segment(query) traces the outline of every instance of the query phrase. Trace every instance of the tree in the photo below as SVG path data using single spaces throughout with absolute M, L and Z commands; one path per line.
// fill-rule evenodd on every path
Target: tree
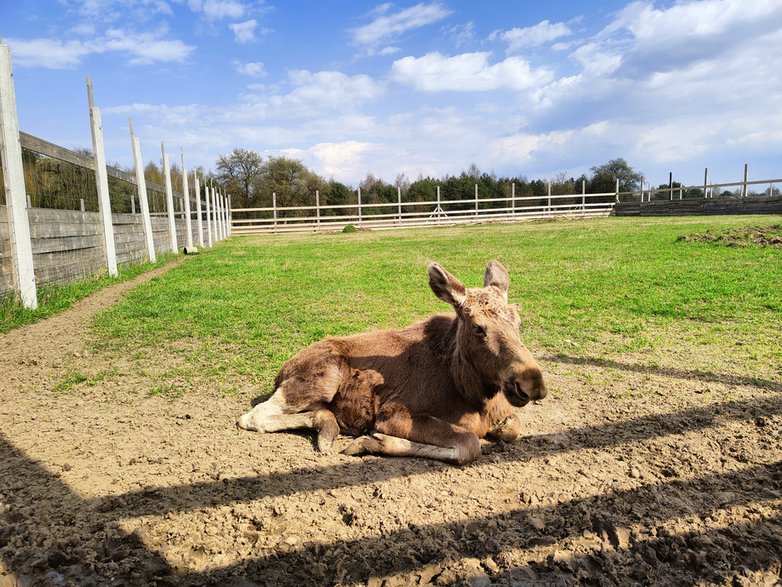
M 587 185 L 588 192 L 597 193 L 614 192 L 616 188 L 616 180 L 619 180 L 619 192 L 634 191 L 640 188 L 640 183 L 643 179 L 643 175 L 634 169 L 622 158 L 617 158 L 599 166 L 592 166 L 591 170 L 593 174 Z
M 254 189 L 263 171 L 263 161 L 261 155 L 251 150 L 236 148 L 229 154 L 219 156 L 216 164 L 217 170 L 216 178 L 225 186 L 227 192 L 233 195 L 235 199 L 232 203 L 235 207 L 253 207 L 259 202 Z
M 260 194 L 266 202 L 271 202 L 272 194 L 276 194 L 276 202 L 278 207 L 314 205 L 315 190 L 322 190 L 325 183 L 318 175 L 310 171 L 301 161 L 281 156 L 268 158 L 262 166 L 261 174 L 254 184 L 255 193 Z

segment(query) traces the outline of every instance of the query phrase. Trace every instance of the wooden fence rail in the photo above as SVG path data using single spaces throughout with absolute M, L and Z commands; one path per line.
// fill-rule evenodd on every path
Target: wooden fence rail
M 384 229 L 512 221 L 561 217 L 587 217 L 614 214 L 638 214 L 640 209 L 657 210 L 661 215 L 666 210 L 691 210 L 695 213 L 728 213 L 745 209 L 750 213 L 780 212 L 778 200 L 779 189 L 773 186 L 782 184 L 782 179 L 748 180 L 746 164 L 742 181 L 723 183 L 707 183 L 695 186 L 672 186 L 654 189 L 649 188 L 633 191 L 618 191 L 600 193 L 586 193 L 582 186 L 581 193 L 552 195 L 550 182 L 545 195 L 516 196 L 515 184 L 511 185 L 511 197 L 481 198 L 476 183 L 474 199 L 443 200 L 438 186 L 435 199 L 424 201 L 403 201 L 401 190 L 397 192 L 397 202 L 363 202 L 360 188 L 356 193 L 356 203 L 335 205 L 322 204 L 319 192 L 315 193 L 312 205 L 277 206 L 276 194 L 272 194 L 272 207 L 232 208 L 232 229 L 235 234 L 252 234 L 329 231 L 340 230 L 351 224 L 359 228 Z M 738 187 L 739 203 L 732 202 L 737 198 L 720 196 L 719 191 Z M 749 193 L 752 186 L 768 187 L 769 197 Z M 709 204 L 686 204 L 705 199 Z

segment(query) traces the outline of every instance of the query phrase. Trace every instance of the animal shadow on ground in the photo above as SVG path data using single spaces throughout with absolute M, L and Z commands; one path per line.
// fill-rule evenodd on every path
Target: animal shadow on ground
M 450 467 L 443 464 L 411 459 L 403 468 L 388 466 L 389 459 L 358 460 L 325 469 L 318 468 L 144 490 L 105 497 L 83 498 L 73 492 L 55 475 L 31 459 L 0 435 L 0 494 L 6 505 L 0 511 L 0 553 L 7 569 L 34 584 L 63 584 L 96 585 L 116 582 L 133 585 L 270 584 L 294 585 L 372 582 L 373 578 L 416 572 L 417 582 L 448 584 L 451 579 L 441 569 L 443 562 L 469 560 L 487 561 L 492 583 L 535 582 L 563 584 L 641 581 L 662 584 L 690 583 L 695 576 L 714 583 L 729 582 L 738 572 L 781 572 L 782 520 L 774 508 L 753 511 L 754 504 L 778 501 L 782 495 L 782 461 L 752 465 L 737 471 L 711 473 L 686 480 L 674 478 L 552 503 L 529 503 L 498 514 L 467 517 L 457 522 L 420 524 L 356 540 L 337 540 L 327 544 L 313 542 L 198 573 L 176 568 L 135 534 L 123 531 L 119 523 L 122 519 L 238 503 L 265 496 L 343 487 L 357 483 L 355 473 L 362 472 L 363 484 Z M 659 416 L 649 416 L 568 431 L 566 443 L 552 441 L 551 435 L 533 435 L 511 445 L 501 445 L 489 451 L 494 461 L 511 463 L 584 448 L 605 447 L 708 427 L 716 422 L 774 416 L 782 413 L 782 396 L 736 401 Z M 677 533 L 662 527 L 683 518 L 716 519 L 725 508 L 748 510 L 743 519 L 719 526 Z M 67 538 L 51 539 L 50 528 L 69 527 Z M 552 554 L 537 560 L 530 553 L 549 548 Z M 647 532 L 629 530 L 640 522 Z M 578 540 L 592 541 L 591 546 L 578 547 Z

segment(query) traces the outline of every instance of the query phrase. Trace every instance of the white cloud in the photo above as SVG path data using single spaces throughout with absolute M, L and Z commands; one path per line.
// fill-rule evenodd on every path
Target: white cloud
M 136 33 L 115 29 L 111 29 L 106 32 L 106 37 L 97 42 L 98 52 L 111 51 L 129 54 L 131 64 L 147 64 L 158 62 L 182 61 L 186 58 L 195 50 L 195 46 L 190 46 L 179 40 L 172 40 L 155 38 L 154 33 Z
M 256 19 L 250 19 L 250 20 L 239 23 L 229 25 L 231 29 L 234 33 L 236 42 L 241 43 L 247 43 L 255 40 L 255 33 L 258 23 Z
M 312 114 L 335 109 L 340 110 L 366 102 L 377 98 L 385 92 L 383 86 L 367 75 L 362 74 L 350 76 L 338 71 L 322 71 L 313 73 L 307 70 L 296 70 L 289 73 L 289 81 L 295 88 L 289 93 L 285 95 L 276 95 L 269 98 L 269 103 L 282 111 L 306 113 Z
M 5 40 L 11 47 L 13 64 L 22 67 L 38 67 L 52 69 L 68 69 L 76 67 L 81 63 L 82 58 L 95 51 L 80 41 L 75 40 L 69 41 L 63 41 L 56 39 L 20 39 L 10 38 Z
M 240 74 L 252 77 L 264 77 L 267 73 L 263 62 L 256 62 L 242 63 L 238 61 L 233 62 L 234 67 Z
M 443 30 L 444 35 L 451 40 L 455 47 L 460 48 L 475 41 L 475 24 L 470 20 L 469 22 L 459 25 L 448 27 Z
M 248 10 L 242 2 L 235 0 L 188 0 L 188 6 L 195 12 L 202 12 L 206 18 L 215 20 L 228 19 L 235 19 L 242 18 Z
M 575 59 L 579 62 L 585 71 L 599 76 L 611 74 L 619 67 L 622 61 L 622 57 L 621 53 L 604 50 L 599 44 L 593 43 L 587 43 L 578 47 L 571 55 Z
M 532 69 L 527 61 L 520 57 L 510 57 L 498 63 L 489 64 L 489 52 L 462 53 L 451 57 L 436 53 L 431 53 L 419 58 L 409 56 L 393 62 L 391 73 L 392 78 L 398 82 L 410 85 L 419 90 L 428 92 L 447 91 L 485 91 L 503 89 L 521 90 L 543 85 L 552 79 L 552 73 L 546 69 Z
M 355 44 L 370 47 L 379 45 L 406 32 L 432 24 L 441 20 L 450 15 L 452 12 L 439 3 L 421 3 L 394 13 L 388 14 L 391 4 L 385 4 L 378 7 L 379 15 L 369 24 L 353 29 L 351 33 Z
M 377 144 L 357 141 L 345 141 L 340 143 L 332 142 L 315 144 L 308 151 L 312 165 L 327 177 L 332 177 L 340 181 L 349 181 L 366 173 L 370 168 L 373 158 L 372 154 L 377 151 Z
M 514 28 L 510 30 L 501 32 L 496 32 L 491 35 L 490 39 L 500 39 L 508 44 L 507 53 L 517 52 L 522 49 L 541 45 L 572 34 L 571 30 L 565 23 L 550 23 L 547 19 L 533 26 L 521 28 Z
M 157 38 L 154 33 L 138 33 L 115 29 L 108 29 L 105 35 L 88 42 L 76 40 L 62 41 L 58 39 L 8 39 L 12 51 L 15 64 L 24 67 L 39 67 L 53 69 L 69 69 L 79 66 L 83 59 L 91 55 L 112 52 L 123 54 L 128 58 L 128 62 L 135 65 L 162 62 L 183 61 L 195 50 L 194 46 L 188 45 L 181 41 Z

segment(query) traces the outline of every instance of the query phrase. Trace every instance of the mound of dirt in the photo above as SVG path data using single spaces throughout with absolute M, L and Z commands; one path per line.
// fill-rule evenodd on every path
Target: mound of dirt
M 211 385 L 172 400 L 145 392 L 157 386 L 155 364 L 139 370 L 139 359 L 91 350 L 88 325 L 93 314 L 118 300 L 133 282 L 103 290 L 58 317 L 3 335 L 0 370 L 0 586 L 27 585 L 369 585 L 375 587 L 405 585 L 777 585 L 782 569 L 782 380 L 743 379 L 721 373 L 654 367 L 632 358 L 611 362 L 540 356 L 549 381 L 549 398 L 520 410 L 527 436 L 513 444 L 486 444 L 478 462 L 462 468 L 431 461 L 316 453 L 310 435 L 248 433 L 233 424 L 259 390 L 247 389 L 242 397 L 220 395 Z M 58 385 L 67 369 L 89 374 L 109 367 L 112 374 L 64 390 Z
M 752 226 L 733 228 L 720 232 L 713 232 L 709 230 L 703 233 L 682 236 L 677 240 L 687 242 L 706 242 L 735 247 L 745 247 L 753 245 L 760 246 L 782 247 L 782 225 L 772 225 L 763 227 Z

